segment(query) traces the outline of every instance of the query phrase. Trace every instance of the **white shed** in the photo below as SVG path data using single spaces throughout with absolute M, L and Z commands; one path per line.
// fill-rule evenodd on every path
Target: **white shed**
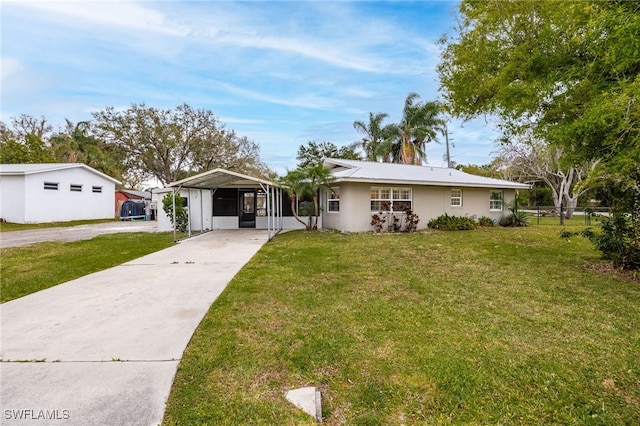
M 84 164 L 76 163 L 59 163 L 54 164 L 0 164 L 0 218 L 12 223 L 35 223 L 110 218 L 114 218 L 115 186 L 119 181 Z

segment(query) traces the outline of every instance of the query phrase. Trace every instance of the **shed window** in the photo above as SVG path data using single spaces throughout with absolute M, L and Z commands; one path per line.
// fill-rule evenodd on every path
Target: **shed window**
M 78 184 L 70 184 L 70 191 L 75 192 L 81 192 L 82 190 L 82 185 Z
M 92 188 L 92 192 L 95 193 L 101 193 L 102 191 L 102 187 L 100 186 L 93 186 Z
M 460 189 L 451 189 L 451 206 L 454 207 L 462 207 L 462 190 Z
M 327 212 L 340 212 L 340 193 L 339 188 L 330 188 L 332 189 L 328 192 L 327 203 Z
M 502 211 L 503 209 L 503 202 L 504 196 L 503 191 L 499 191 L 495 190 L 490 192 L 490 210 L 493 211 Z
M 47 190 L 58 190 L 58 183 L 50 182 L 44 182 L 44 189 Z
M 407 209 L 412 209 L 412 188 L 401 188 L 379 187 L 371 187 L 371 211 L 378 211 L 387 210 L 386 206 L 389 205 L 392 209 L 392 211 L 401 212 Z

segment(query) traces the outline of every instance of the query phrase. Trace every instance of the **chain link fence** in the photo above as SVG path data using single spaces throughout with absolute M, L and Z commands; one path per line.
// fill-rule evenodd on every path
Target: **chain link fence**
M 546 206 L 527 206 L 519 209 L 526 212 L 531 216 L 530 223 L 541 225 L 556 225 L 560 226 L 569 225 L 577 225 L 592 226 L 599 225 L 600 217 L 609 215 L 610 209 L 606 207 L 579 207 L 572 209 L 568 209 L 564 207 Z

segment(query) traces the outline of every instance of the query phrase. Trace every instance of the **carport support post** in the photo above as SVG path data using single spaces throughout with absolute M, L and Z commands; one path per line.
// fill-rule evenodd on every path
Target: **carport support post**
M 191 210 L 190 212 L 191 204 L 191 189 L 189 188 L 186 190 L 188 191 L 187 196 L 187 211 L 188 219 L 187 217 L 188 229 L 188 237 L 191 237 Z
M 173 235 L 173 239 L 175 243 L 177 241 L 176 224 L 176 216 L 175 211 L 176 207 L 175 202 L 175 188 L 173 188 L 172 191 L 172 213 Z
M 283 228 L 283 193 L 282 188 L 278 187 L 277 191 L 278 197 L 278 229 L 280 232 Z
M 204 211 L 203 200 L 202 196 L 203 196 L 202 188 L 200 188 L 200 195 L 201 213 L 201 234 L 204 233 Z
M 268 239 L 270 242 L 271 238 L 271 230 L 272 218 L 271 216 L 272 212 L 270 212 L 270 202 L 271 188 L 268 184 L 266 187 L 261 183 L 260 182 L 260 186 L 265 193 L 266 197 L 266 205 L 267 215 L 266 213 L 267 221 Z

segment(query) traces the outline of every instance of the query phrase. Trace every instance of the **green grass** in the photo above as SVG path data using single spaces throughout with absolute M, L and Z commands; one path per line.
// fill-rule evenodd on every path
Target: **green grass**
M 6 302 L 56 285 L 82 276 L 114 266 L 173 245 L 173 235 L 169 233 L 120 233 L 99 236 L 89 240 L 70 242 L 50 242 L 20 247 L 0 249 L 0 302 Z
M 575 215 L 570 219 L 564 218 L 564 226 L 582 226 L 583 228 L 589 226 L 596 227 L 600 225 L 600 218 L 597 216 L 590 218 L 590 225 L 587 225 L 585 216 L 581 215 Z M 529 214 L 529 223 L 532 225 L 553 225 L 560 226 L 560 217 L 554 216 L 539 217 Z
M 210 309 L 192 339 L 181 361 L 167 407 L 164 424 L 280 425 L 313 424 L 312 420 L 289 404 L 283 396 L 287 390 L 313 384 L 322 391 L 324 424 L 380 425 L 465 424 L 640 424 L 640 284 L 593 272 L 591 265 L 599 263 L 597 254 L 586 239 L 560 240 L 558 227 L 535 226 L 524 228 L 485 228 L 472 231 L 388 235 L 290 232 L 277 236 L 244 267 Z
M 39 223 L 27 224 L 22 224 L 7 222 L 0 222 L 0 232 L 20 231 L 25 230 L 58 227 L 67 227 L 91 224 L 107 223 L 117 221 L 117 220 L 112 218 L 110 219 L 82 220 L 58 222 Z

